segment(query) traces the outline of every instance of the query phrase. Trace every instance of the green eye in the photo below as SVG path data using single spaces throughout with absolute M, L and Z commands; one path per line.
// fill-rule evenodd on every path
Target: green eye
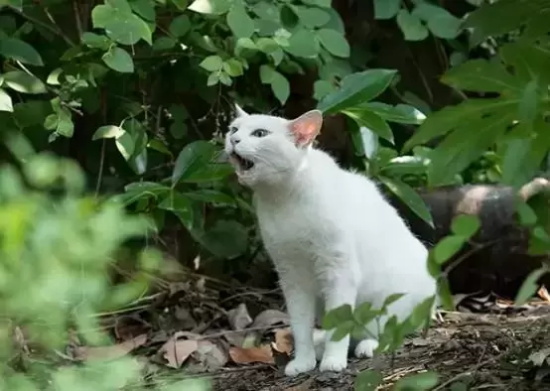
M 264 137 L 270 133 L 266 130 L 264 129 L 255 129 L 251 134 L 252 136 L 262 138 L 260 137 Z

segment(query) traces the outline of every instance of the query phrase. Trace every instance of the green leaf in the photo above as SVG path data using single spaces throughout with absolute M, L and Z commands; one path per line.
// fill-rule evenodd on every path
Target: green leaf
M 95 49 L 107 50 L 111 47 L 112 42 L 108 37 L 89 32 L 82 33 L 81 39 L 82 43 L 89 47 Z
M 207 189 L 200 189 L 192 192 L 184 193 L 186 197 L 192 200 L 210 203 L 220 204 L 227 205 L 235 205 L 235 200 L 229 195 L 217 190 Z
M 401 4 L 401 0 L 374 0 L 374 15 L 375 19 L 383 20 L 391 19 L 396 15 L 400 8 Z
M 322 328 L 326 330 L 330 330 L 335 328 L 339 325 L 347 321 L 353 321 L 353 315 L 351 306 L 348 304 L 346 304 L 331 310 L 326 313 L 322 321 Z
M 223 63 L 223 69 L 229 76 L 233 77 L 237 77 L 243 75 L 244 72 L 243 65 L 239 60 L 233 58 L 228 60 Z
M 125 50 L 118 47 L 114 47 L 113 49 L 103 55 L 102 58 L 103 62 L 110 68 L 118 72 L 123 73 L 134 73 L 134 64 L 132 58 L 129 53 Z
M 478 217 L 474 215 L 461 214 L 455 217 L 452 222 L 451 227 L 451 231 L 455 234 L 462 237 L 466 240 L 470 239 L 481 227 L 480 221 Z
M 390 295 L 384 300 L 382 307 L 383 308 L 385 308 L 397 301 L 404 296 L 406 295 L 402 293 L 395 293 Z
M 128 132 L 124 132 L 122 135 L 118 136 L 115 140 L 115 144 L 120 153 L 127 162 L 130 159 L 134 153 L 135 149 L 135 143 L 133 138 Z
M 223 61 L 221 57 L 216 55 L 212 55 L 207 57 L 199 64 L 199 66 L 208 71 L 213 72 L 218 71 L 222 68 L 223 64 Z
M 190 31 L 191 27 L 191 23 L 189 17 L 186 15 L 180 15 L 173 19 L 169 26 L 169 31 L 173 36 L 177 38 L 182 37 Z
M 423 2 L 417 5 L 411 15 L 418 17 L 426 22 L 429 29 L 435 36 L 446 39 L 453 39 L 459 34 L 461 26 L 461 20 L 455 17 L 444 8 Z
M 56 114 L 52 114 L 48 116 L 47 116 L 44 121 L 44 125 L 45 129 L 50 130 L 55 130 L 57 127 L 59 123 L 58 115 Z
M 325 25 L 329 22 L 331 18 L 329 14 L 325 10 L 318 8 L 296 6 L 292 8 L 296 14 L 301 22 L 301 24 L 309 28 L 316 28 L 321 27 Z
M 187 8 L 190 10 L 198 13 L 212 15 L 221 15 L 226 13 L 230 9 L 232 2 L 229 0 L 196 0 Z
M 357 322 L 361 325 L 366 326 L 376 318 L 376 317 L 381 315 L 382 311 L 377 309 L 373 309 L 370 302 L 365 302 L 360 305 L 355 309 L 354 313 L 354 317 Z
M 188 229 L 192 227 L 194 219 L 193 214 L 193 208 L 190 200 L 180 193 L 174 190 L 171 190 L 158 205 L 159 208 L 165 210 L 172 212 L 178 217 L 184 226 Z
M 437 374 L 433 372 L 426 372 L 413 375 L 406 376 L 398 381 L 395 385 L 393 389 L 395 391 L 424 391 L 433 389 L 439 382 L 439 378 Z
M 331 0 L 302 0 L 302 3 L 310 5 L 317 6 L 323 8 L 330 8 L 331 6 Z
M 344 36 L 335 30 L 324 28 L 317 31 L 317 36 L 320 42 L 326 50 L 336 57 L 346 58 L 350 56 L 350 47 L 347 41 Z
M 342 80 L 340 89 L 321 100 L 317 106 L 317 108 L 327 114 L 335 113 L 372 100 L 384 91 L 388 87 L 395 76 L 396 70 L 378 69 L 355 73 L 347 76 Z
M 531 122 L 535 121 L 539 111 L 539 107 L 540 93 L 538 80 L 535 79 L 530 81 L 523 89 L 520 95 L 520 100 L 518 105 L 518 109 L 519 119 L 523 121 Z
M 152 46 L 152 32 L 147 23 L 133 13 L 127 1 L 125 0 L 115 0 L 103 5 L 97 5 L 92 12 L 92 20 L 94 28 L 103 28 L 111 39 L 119 43 L 127 45 L 135 45 L 141 38 Z
M 210 252 L 214 255 L 220 258 L 225 258 L 229 259 L 238 257 L 246 252 L 248 245 L 248 233 L 245 227 L 239 223 L 235 221 L 218 220 L 212 228 L 206 231 L 204 235 L 199 239 L 201 244 Z
M 331 82 L 324 80 L 317 80 L 314 84 L 314 96 L 313 94 L 314 99 L 319 100 L 323 99 L 326 96 L 336 91 L 336 87 Z
M 260 79 L 263 84 L 269 84 L 272 82 L 274 73 L 276 73 L 275 69 L 272 66 L 264 64 L 262 65 L 261 65 L 259 70 L 260 72 Z
M 463 63 L 448 70 L 442 78 L 442 81 L 457 88 L 471 91 L 504 93 L 509 92 L 518 92 L 522 89 L 523 85 L 518 83 L 516 79 L 510 74 L 505 69 L 502 65 L 495 61 L 489 61 L 482 59 L 475 59 Z
M 358 375 L 356 379 L 355 386 L 355 391 L 365 391 L 376 390 L 380 384 L 382 384 L 383 380 L 383 376 L 380 372 L 375 370 L 369 369 L 370 370 L 365 370 Z M 379 2 L 387 1 L 391 0 L 379 0 Z
M 385 139 L 393 144 L 394 140 L 393 135 L 391 129 L 385 120 L 376 114 L 366 109 L 359 110 L 352 109 L 348 110 L 345 110 L 344 113 L 355 120 L 359 125 L 359 126 L 363 126 L 374 132 L 379 136 Z
M 153 50 L 158 51 L 169 50 L 173 48 L 177 45 L 178 41 L 173 38 L 165 36 L 160 37 L 154 41 L 153 46 Z
M 209 162 L 211 161 L 215 148 L 211 143 L 200 140 L 187 144 L 179 154 L 175 162 L 174 169 L 172 175 L 172 186 L 176 185 L 181 179 L 200 169 Z
M 181 182 L 190 183 L 203 183 L 219 181 L 234 173 L 234 169 L 228 164 L 212 163 L 213 164 L 204 165 L 190 172 L 183 177 L 182 176 Z
M 107 138 L 117 138 L 121 136 L 125 133 L 125 130 L 117 126 L 111 125 L 106 125 L 108 126 L 103 126 L 97 129 L 92 138 L 92 140 L 104 139 Z
M 532 226 L 536 224 L 538 219 L 536 214 L 532 208 L 528 204 L 524 202 L 518 202 L 516 206 L 516 210 L 519 218 L 520 224 L 524 226 Z
M 418 216 L 432 227 L 433 227 L 433 220 L 430 211 L 422 199 L 415 190 L 405 183 L 398 180 L 385 177 L 381 177 L 380 179 L 385 185 L 389 189 L 396 195 Z
M 4 84 L 11 89 L 21 93 L 32 94 L 39 94 L 46 93 L 47 91 L 45 84 L 39 79 L 34 76 L 27 73 L 19 70 L 15 70 L 3 74 Z
M 515 305 L 519 306 L 523 305 L 536 293 L 540 286 L 537 283 L 540 277 L 549 272 L 549 270 L 546 266 L 538 269 L 531 272 L 524 281 L 515 299 Z
M 411 124 L 418 125 L 422 124 L 426 117 L 421 111 L 412 106 L 404 104 L 399 104 L 394 106 L 379 102 L 369 102 L 361 106 L 361 108 L 365 108 L 381 117 L 382 118 L 387 121 L 405 124 Z
M 288 98 L 290 94 L 290 85 L 288 81 L 281 73 L 274 71 L 271 82 L 271 87 L 277 99 L 283 104 L 285 103 Z
M 313 58 L 317 56 L 319 52 L 319 46 L 312 31 L 304 29 L 299 29 L 292 34 L 288 41 L 289 45 L 283 48 L 286 52 L 298 57 L 309 58 Z
M 401 9 L 397 16 L 397 23 L 403 33 L 406 40 L 411 41 L 419 41 L 423 40 L 428 37 L 428 31 L 419 18 L 405 9 Z
M 5 90 L 1 89 L 0 90 L 0 111 L 13 112 L 13 107 L 12 100 L 10 96 Z
M 246 11 L 242 2 L 237 1 L 233 5 L 227 15 L 227 23 L 229 27 L 233 33 L 235 37 L 240 38 L 250 38 L 254 32 L 255 28 L 254 22 L 250 17 Z
M 32 46 L 25 42 L 19 39 L 11 37 L 5 37 L 0 39 L 0 54 L 5 57 L 9 59 L 19 61 L 26 64 L 38 66 L 44 66 L 42 59 L 40 55 Z
M 449 260 L 453 256 L 460 250 L 465 243 L 467 239 L 461 236 L 451 235 L 446 237 L 439 241 L 433 250 L 434 259 L 438 264 L 442 264 Z
M 354 321 L 352 320 L 348 320 L 338 324 L 332 335 L 331 340 L 334 341 L 339 341 L 341 340 L 348 335 L 351 334 L 355 327 L 356 326 Z
M 140 16 L 146 20 L 150 22 L 155 22 L 156 19 L 155 4 L 152 0 L 131 0 L 130 5 L 133 11 Z

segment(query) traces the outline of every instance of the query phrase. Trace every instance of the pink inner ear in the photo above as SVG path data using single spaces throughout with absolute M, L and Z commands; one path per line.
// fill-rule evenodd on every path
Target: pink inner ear
M 312 143 L 315 138 L 318 134 L 322 125 L 322 116 L 319 112 L 315 111 L 311 111 L 292 121 L 290 128 L 295 137 L 297 145 L 306 145 Z
M 297 144 L 303 145 L 308 144 L 313 141 L 317 133 L 317 125 L 311 121 L 300 121 L 292 124 L 292 130 L 295 136 Z

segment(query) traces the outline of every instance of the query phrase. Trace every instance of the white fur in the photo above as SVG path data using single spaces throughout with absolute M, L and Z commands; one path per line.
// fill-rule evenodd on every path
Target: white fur
M 363 175 L 343 170 L 328 154 L 307 144 L 299 146 L 291 130 L 293 121 L 266 115 L 249 115 L 241 110 L 231 125 L 234 131 L 226 136 L 225 150 L 230 155 L 234 152 L 256 164 L 246 172 L 231 158 L 241 183 L 252 188 L 260 231 L 265 246 L 276 267 L 289 312 L 295 343 L 295 357 L 285 368 L 286 375 L 294 375 L 315 369 L 316 358 L 313 334 L 316 311 L 329 310 L 344 304 L 355 306 L 367 301 L 379 307 L 387 296 L 394 293 L 405 293 L 403 297 L 390 306 L 388 316 L 395 315 L 401 320 L 409 315 L 414 306 L 436 292 L 435 281 L 428 273 L 426 264 L 427 250 L 411 232 L 392 206 L 386 201 L 374 183 Z M 331 341 L 332 332 L 327 332 L 320 365 L 320 370 L 340 371 L 347 367 L 347 355 L 350 342 L 349 336 L 338 342 Z M 374 340 L 368 339 L 357 343 L 355 354 L 360 357 L 371 356 L 378 343 Z M 260 138 L 251 135 L 254 129 L 267 129 L 271 133 Z M 376 335 L 375 323 L 367 327 Z

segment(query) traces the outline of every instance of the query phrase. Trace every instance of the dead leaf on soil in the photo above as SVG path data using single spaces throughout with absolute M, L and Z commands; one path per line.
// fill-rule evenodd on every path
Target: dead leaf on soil
M 242 330 L 248 326 L 252 323 L 252 318 L 251 318 L 245 303 L 240 303 L 236 308 L 232 309 L 227 312 L 228 320 L 233 330 Z
M 537 293 L 539 297 L 545 301 L 545 302 L 550 303 L 550 295 L 548 291 L 544 285 L 542 285 L 540 289 L 539 289 Z
M 177 332 L 174 336 L 167 341 L 165 343 L 159 350 L 159 352 L 163 353 L 163 357 L 168 361 L 166 365 L 172 368 L 179 368 L 187 359 L 191 354 L 197 350 L 198 346 L 198 340 L 177 340 L 178 334 Z
M 262 346 L 249 348 L 231 347 L 229 350 L 229 356 L 231 357 L 232 361 L 238 364 L 261 363 L 274 364 L 274 361 L 271 346 L 269 345 L 260 345 Z
M 278 310 L 269 309 L 264 311 L 257 315 L 251 327 L 254 328 L 268 328 L 274 326 L 278 324 L 285 325 L 289 325 L 289 318 L 288 314 Z
M 292 334 L 290 328 L 286 328 L 280 329 L 275 330 L 275 341 L 272 345 L 275 350 L 281 353 L 285 353 L 289 355 L 292 353 L 293 347 L 293 339 Z
M 75 348 L 75 358 L 78 360 L 100 360 L 120 358 L 128 354 L 133 350 L 145 344 L 147 340 L 147 336 L 143 334 L 136 337 L 115 345 L 95 347 L 81 346 Z
M 217 344 L 207 340 L 198 341 L 198 348 L 191 355 L 193 363 L 188 366 L 187 370 L 190 372 L 212 372 L 218 370 L 224 366 L 229 361 L 228 353 L 221 347 Z

